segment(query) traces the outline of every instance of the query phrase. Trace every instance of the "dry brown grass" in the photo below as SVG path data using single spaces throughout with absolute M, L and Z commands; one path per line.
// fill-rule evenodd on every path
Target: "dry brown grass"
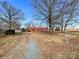
M 23 44 L 25 44 L 27 42 L 24 40 L 28 39 L 27 36 L 31 37 L 31 40 L 33 37 L 33 40 L 37 41 L 39 46 L 40 51 L 40 55 L 43 56 L 43 59 L 53 59 L 56 58 L 54 59 L 59 58 L 60 55 L 64 57 L 64 56 L 68 54 L 69 55 L 73 52 L 74 52 L 78 53 L 79 49 L 78 44 L 79 46 L 79 39 L 77 38 L 79 38 L 77 34 L 77 37 L 73 37 L 74 36 L 76 35 L 73 35 L 70 33 L 67 34 L 72 35 L 72 37 L 69 41 L 71 43 L 68 44 L 63 41 L 64 37 L 64 33 L 57 32 L 51 33 L 51 35 L 48 34 L 50 33 L 44 32 L 35 32 L 33 33 L 24 33 L 21 37 L 20 39 L 20 35 L 16 36 L 16 35 L 7 36 L 3 38 L 2 36 L 0 39 L 0 43 L 1 41 L 0 46 L 0 56 L 4 56 L 7 52 L 8 51 L 15 47 L 18 41 L 22 38 L 21 44 L 22 43 Z M 73 46 L 77 46 L 73 48 L 75 49 L 72 50 L 73 47 L 70 47 L 71 44 L 73 44 Z M 67 59 L 66 57 L 65 59 Z M 22 42 L 23 40 L 23 43 Z
M 57 33 L 57 32 L 55 32 L 50 35 L 48 33 L 43 33 L 43 32 L 36 32 L 36 33 L 31 33 L 31 35 L 34 40 L 37 40 L 39 44 L 40 52 L 41 55 L 45 57 L 43 59 L 47 59 L 50 58 L 50 59 L 59 58 L 61 54 L 61 59 L 62 59 L 62 56 L 63 58 L 68 59 L 68 58 L 70 57 L 70 55 L 72 55 L 73 52 L 75 52 L 77 56 L 79 53 L 78 53 L 79 52 L 79 48 L 78 45 L 79 45 L 79 39 L 78 39 L 79 38 L 78 35 L 73 34 L 73 35 L 71 33 L 66 33 L 72 37 L 69 41 L 70 43 L 67 44 L 66 42 L 63 41 L 64 38 L 64 33 L 60 33 L 60 32 Z M 73 46 L 77 46 L 78 48 L 74 48 L 74 49 L 72 49 L 73 47 L 70 46 L 73 44 Z M 72 59 L 73 57 L 69 58 Z M 69 55 L 69 56 L 68 55 Z
M 10 35 L 6 36 L 0 37 L 0 57 L 1 57 L 7 54 L 7 52 L 11 50 L 13 48 L 14 48 L 18 41 L 20 40 L 18 35 Z
M 33 35 L 31 36 L 40 41 L 41 41 L 45 42 L 43 41 L 48 42 L 49 42 L 49 41 L 58 43 L 62 44 L 63 42 L 64 37 L 64 33 L 59 33 L 61 32 L 57 33 L 58 32 L 51 33 L 51 35 L 48 33 L 44 33 L 46 32 L 42 33 L 44 32 L 36 32 L 34 33 L 30 33 Z

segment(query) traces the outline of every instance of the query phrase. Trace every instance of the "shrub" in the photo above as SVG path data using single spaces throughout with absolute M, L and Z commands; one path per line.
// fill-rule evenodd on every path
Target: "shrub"
M 60 31 L 60 28 L 58 27 L 54 30 L 56 31 Z
M 7 30 L 5 30 L 5 34 L 7 35 L 11 34 L 15 34 L 15 30 L 9 29 Z
M 24 28 L 22 28 L 22 32 L 25 32 L 27 30 Z

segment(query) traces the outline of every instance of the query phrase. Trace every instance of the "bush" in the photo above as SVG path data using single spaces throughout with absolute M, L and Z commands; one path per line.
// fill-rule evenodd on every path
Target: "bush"
M 24 28 L 22 28 L 22 32 L 25 32 L 27 30 Z
M 60 31 L 60 28 L 57 27 L 55 30 L 56 31 Z
M 6 36 L 7 35 L 11 34 L 15 34 L 15 30 L 9 29 L 5 31 Z

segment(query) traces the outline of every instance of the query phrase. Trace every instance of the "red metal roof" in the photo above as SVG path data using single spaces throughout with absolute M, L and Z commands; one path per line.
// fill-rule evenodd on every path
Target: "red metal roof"
M 30 27 L 31 29 L 42 30 L 48 30 L 48 28 L 46 27 Z

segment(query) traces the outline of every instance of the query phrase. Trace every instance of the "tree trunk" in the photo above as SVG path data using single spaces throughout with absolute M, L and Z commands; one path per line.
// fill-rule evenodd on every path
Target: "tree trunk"
M 64 23 L 63 18 L 62 16 L 61 21 L 61 32 L 65 31 L 63 29 L 63 21 Z
M 48 8 L 48 18 L 49 28 L 49 32 L 52 32 L 52 9 L 51 11 L 52 6 L 50 5 Z
M 11 29 L 11 18 L 9 21 L 9 29 Z
M 49 32 L 52 32 L 52 24 L 51 19 L 51 15 L 50 13 L 48 21 L 49 23 Z
M 61 32 L 63 32 L 63 26 L 61 26 Z
M 52 32 L 52 26 L 49 21 L 49 32 Z
M 52 26 L 52 33 L 54 30 L 54 23 Z
M 64 28 L 64 32 L 66 32 L 66 29 L 67 25 L 65 25 Z

